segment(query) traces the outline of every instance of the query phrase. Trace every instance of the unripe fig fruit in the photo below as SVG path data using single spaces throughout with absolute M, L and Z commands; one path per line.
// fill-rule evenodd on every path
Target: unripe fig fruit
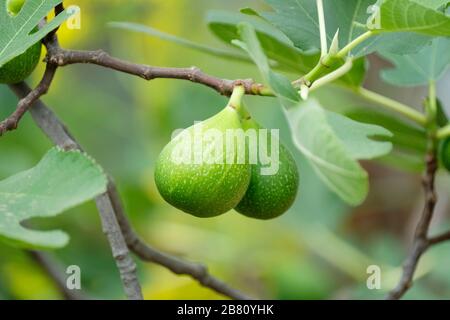
M 19 13 L 25 2 L 25 0 L 7 0 L 7 8 L 8 12 L 12 15 L 16 15 Z
M 250 165 L 243 161 L 241 165 L 237 160 L 237 155 L 240 151 L 236 142 L 233 148 L 226 148 L 226 141 L 225 137 L 227 129 L 236 130 L 242 130 L 239 113 L 229 104 L 226 108 L 216 115 L 200 123 L 194 125 L 184 130 L 165 147 L 158 158 L 155 170 L 155 180 L 157 188 L 164 199 L 173 206 L 185 212 L 198 217 L 213 217 L 224 213 L 234 208 L 244 196 L 250 181 Z M 223 139 L 212 139 L 212 131 L 222 135 Z M 241 147 L 245 153 L 245 144 Z
M 250 183 L 246 193 L 241 201 L 234 210 L 248 217 L 265 220 L 274 218 L 280 216 L 290 208 L 296 197 L 299 184 L 299 174 L 296 163 L 292 155 L 289 151 L 279 140 L 279 154 L 278 171 L 271 175 L 264 175 L 260 173 L 263 166 L 259 160 L 257 164 L 252 164 L 252 170 Z M 261 126 L 251 119 L 244 120 L 243 126 L 245 130 L 251 129 L 260 130 Z M 279 139 L 277 137 L 269 135 L 266 143 L 270 144 L 272 139 Z M 258 140 L 258 148 L 266 148 L 270 151 L 270 148 L 261 144 Z
M 440 158 L 443 166 L 450 172 L 450 138 L 446 138 L 442 143 L 440 150 Z
M 41 53 L 41 42 L 38 42 L 29 48 L 22 54 L 16 57 L 2 66 L 0 69 L 0 83 L 7 84 L 12 84 L 20 82 L 27 78 L 35 69 L 39 61 Z M 8 12 L 12 15 L 16 15 L 20 10 L 24 4 L 24 0 L 9 0 L 7 3 Z

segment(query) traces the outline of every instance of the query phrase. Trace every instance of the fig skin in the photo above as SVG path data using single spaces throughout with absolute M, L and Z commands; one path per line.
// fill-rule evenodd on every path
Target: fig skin
M 158 158 L 155 170 L 155 179 L 156 185 L 162 197 L 173 206 L 185 212 L 195 216 L 204 218 L 218 216 L 231 210 L 238 204 L 246 192 L 249 184 L 251 171 L 249 163 L 238 164 L 236 160 L 231 164 L 227 164 L 225 160 L 229 150 L 221 154 L 222 161 L 220 165 L 215 163 L 187 164 L 173 162 L 172 154 L 176 148 L 180 148 L 184 143 L 182 137 L 189 134 L 192 138 L 195 130 L 201 125 L 203 135 L 206 130 L 216 129 L 223 133 L 226 129 L 242 129 L 238 112 L 230 104 L 218 114 L 204 121 L 186 129 L 170 142 L 163 150 Z M 213 143 L 202 142 L 203 150 Z M 234 156 L 239 152 L 235 144 Z M 194 150 L 192 141 L 189 149 Z M 220 147 L 225 150 L 223 143 Z
M 8 0 L 7 3 L 7 8 L 8 12 L 12 15 L 16 15 L 19 13 L 25 2 L 25 0 Z
M 235 210 L 239 213 L 251 218 L 266 220 L 278 217 L 287 211 L 292 205 L 296 198 L 299 186 L 299 172 L 295 161 L 289 150 L 279 141 L 279 169 L 277 173 L 273 175 L 262 175 L 261 172 L 262 163 L 252 164 L 252 170 L 250 183 L 247 191 L 240 203 L 236 206 Z M 248 119 L 244 121 L 244 129 L 261 129 L 261 126 L 251 119 Z M 271 137 L 267 139 L 268 143 L 276 137 Z
M 13 84 L 18 83 L 24 80 L 29 77 L 36 67 L 39 62 L 41 54 L 41 42 L 38 42 L 29 48 L 23 53 L 5 64 L 0 68 L 0 83 L 5 84 Z M 16 15 L 20 10 L 24 4 L 24 0 L 12 0 L 7 3 L 9 11 L 11 15 Z M 34 31 L 38 30 L 36 28 Z
M 18 83 L 24 80 L 30 76 L 37 66 L 39 62 L 41 54 L 41 44 L 42 43 L 38 42 L 25 51 L 24 53 L 16 57 L 4 65 L 0 69 L 0 83 L 5 84 L 13 84 Z

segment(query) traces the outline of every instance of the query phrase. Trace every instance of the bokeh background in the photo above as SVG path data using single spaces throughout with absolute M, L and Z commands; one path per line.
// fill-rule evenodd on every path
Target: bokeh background
M 371 176 L 371 192 L 365 203 L 357 208 L 348 208 L 322 184 L 302 157 L 292 146 L 287 124 L 276 100 L 269 98 L 251 97 L 245 98 L 254 117 L 268 128 L 280 128 L 284 142 L 295 153 L 301 173 L 301 185 L 296 203 L 284 216 L 270 221 L 253 220 L 232 212 L 210 219 L 199 219 L 183 213 L 164 202 L 157 192 L 153 179 L 153 167 L 159 152 L 168 141 L 173 130 L 190 126 L 194 121 L 206 119 L 219 111 L 226 103 L 226 99 L 206 87 L 179 80 L 154 80 L 150 82 L 94 66 L 76 65 L 60 69 L 48 95 L 43 99 L 68 126 L 87 151 L 115 177 L 132 223 L 142 237 L 155 247 L 187 259 L 205 263 L 212 273 L 231 285 L 259 298 L 288 299 L 374 299 L 382 297 L 396 282 L 423 202 L 419 174 L 413 168 L 398 168 L 381 163 L 370 162 L 364 163 Z M 82 49 L 102 48 L 114 55 L 134 62 L 175 67 L 197 66 L 206 72 L 224 78 L 260 78 L 255 67 L 249 64 L 226 61 L 144 35 L 110 28 L 106 24 L 111 21 L 126 21 L 142 23 L 169 33 L 214 46 L 225 47 L 208 30 L 204 17 L 210 9 L 235 11 L 247 6 L 259 9 L 267 8 L 261 0 L 132 0 L 73 0 L 64 3 L 80 5 L 82 12 L 81 30 L 69 30 L 63 26 L 59 33 L 61 44 L 67 48 Z M 36 228 L 61 228 L 70 234 L 71 240 L 67 247 L 50 253 L 64 266 L 77 265 L 81 267 L 83 291 L 92 298 L 121 299 L 123 294 L 118 273 L 106 242 L 94 204 L 89 202 L 56 218 L 30 221 Z M 61 299 L 60 295 L 50 279 L 22 250 L 0 243 L 0 299 Z M 18 129 L 0 139 L 0 179 L 34 166 L 52 145 L 27 115 Z M 185 276 L 176 276 L 160 266 L 138 262 L 139 275 L 146 299 L 213 299 L 222 297 Z M 450 297 L 450 242 L 434 248 L 427 253 L 419 267 L 420 278 L 405 298 L 437 299 Z M 389 66 L 377 56 L 373 56 L 366 86 L 419 108 L 427 91 L 422 88 L 402 89 L 385 85 L 379 81 L 378 70 Z M 316 94 L 326 107 L 335 110 L 354 110 L 371 107 L 368 103 L 336 88 L 329 88 Z M 440 200 L 432 230 L 436 232 L 449 226 L 449 178 L 443 171 L 438 178 Z M 5 118 L 14 108 L 17 101 L 6 86 L 0 86 L 0 117 Z M 382 271 L 382 289 L 370 291 L 366 285 L 368 265 L 378 265 Z M 449 100 L 450 76 L 440 83 L 439 94 L 444 103 Z M 29 80 L 29 84 L 36 84 L 43 70 L 42 63 Z

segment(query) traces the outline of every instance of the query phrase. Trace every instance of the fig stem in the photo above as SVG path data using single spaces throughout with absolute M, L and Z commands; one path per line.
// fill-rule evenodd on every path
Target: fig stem
M 434 81 L 430 81 L 429 84 L 429 92 L 428 103 L 425 103 L 426 113 L 429 129 L 434 136 L 438 128 L 437 124 L 437 100 L 436 85 Z
M 437 134 L 437 138 L 440 139 L 444 139 L 448 137 L 450 137 L 450 124 L 447 125 L 439 130 L 438 130 Z
M 307 84 L 309 87 L 315 81 L 319 78 L 330 69 L 338 62 L 348 56 L 352 50 L 366 40 L 378 33 L 376 30 L 369 30 L 359 36 L 349 43 L 343 48 L 335 54 L 328 53 L 325 55 L 322 54 L 320 59 L 316 66 L 300 79 L 294 81 L 293 84 L 294 86 L 298 86 L 302 84 Z
M 368 100 L 378 104 L 385 108 L 400 114 L 404 116 L 422 126 L 426 126 L 427 122 L 427 118 L 421 113 L 412 108 L 397 101 L 384 96 L 369 90 L 362 87 L 359 87 L 355 92 L 362 97 Z
M 323 2 L 322 0 L 316 0 L 316 5 L 318 13 L 319 29 L 320 33 L 321 53 L 321 57 L 325 57 L 328 53 L 328 48 L 327 39 L 326 28 L 324 11 Z
M 237 110 L 239 112 L 241 112 L 242 104 L 242 99 L 245 94 L 245 89 L 243 85 L 238 85 L 233 88 L 232 94 L 228 103 L 228 106 L 233 108 Z

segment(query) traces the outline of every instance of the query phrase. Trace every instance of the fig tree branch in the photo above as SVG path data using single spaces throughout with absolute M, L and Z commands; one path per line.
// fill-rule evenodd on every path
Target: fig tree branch
M 270 89 L 263 85 L 255 82 L 251 79 L 235 80 L 222 79 L 206 74 L 196 67 L 184 68 L 180 68 L 158 67 L 132 63 L 111 56 L 103 50 L 89 51 L 67 50 L 60 47 L 55 36 L 47 45 L 48 54 L 46 59 L 47 63 L 54 64 L 61 67 L 73 64 L 93 64 L 125 73 L 140 77 L 146 80 L 151 80 L 159 78 L 187 80 L 196 83 L 202 84 L 216 90 L 219 94 L 227 96 L 231 95 L 233 89 L 236 85 L 240 84 L 244 86 L 246 90 L 246 94 L 253 95 L 273 95 Z
M 195 67 L 187 68 L 179 68 L 157 67 L 133 63 L 112 57 L 107 53 L 101 50 L 91 51 L 85 51 L 67 50 L 60 47 L 55 36 L 47 44 L 48 51 L 47 62 L 53 64 L 60 66 L 64 66 L 81 63 L 88 64 L 93 64 L 125 73 L 140 77 L 146 80 L 151 80 L 159 78 L 178 79 L 190 81 L 196 83 L 202 84 L 216 90 L 219 94 L 229 96 L 236 85 L 243 85 L 247 95 L 273 96 L 271 89 L 250 79 L 231 80 L 218 78 L 204 73 L 199 69 Z M 388 109 L 398 113 L 423 126 L 426 122 L 425 116 L 412 108 L 401 103 L 365 89 L 361 88 L 356 93 L 383 106 Z M 337 69 L 340 71 L 332 76 L 340 77 L 344 73 L 350 70 L 346 67 L 351 64 L 345 63 L 343 69 Z M 321 85 L 319 80 L 317 85 L 312 84 L 312 90 Z M 324 78 L 327 83 L 330 81 L 327 77 Z M 368 35 L 372 35 L 371 31 Z
M 8 131 L 11 131 L 16 129 L 20 120 L 34 102 L 47 93 L 51 84 L 53 80 L 57 69 L 57 65 L 47 63 L 44 74 L 40 82 L 35 89 L 30 92 L 26 97 L 24 97 L 19 101 L 15 111 L 7 118 L 0 123 L 0 136 L 1 136 Z M 46 44 L 51 40 L 59 27 L 54 30 L 41 41 Z M 55 6 L 55 16 L 64 11 L 64 7 L 62 3 Z M 40 21 L 39 26 L 40 29 L 45 25 L 46 21 L 46 17 Z M 56 36 L 53 38 L 56 39 Z
M 434 245 L 437 244 L 450 240 L 450 231 L 448 231 L 443 233 L 429 238 L 429 241 L 430 245 Z
M 188 275 L 199 282 L 200 284 L 233 299 L 250 299 L 252 298 L 231 287 L 209 274 L 205 266 L 183 260 L 159 251 L 145 244 L 137 235 L 132 228 L 127 218 L 114 184 L 111 179 L 106 193 L 97 199 L 98 206 L 103 210 L 102 218 L 109 227 L 104 231 L 109 232 L 109 228 L 115 230 L 108 235 L 113 252 L 122 251 L 120 255 L 115 254 L 116 262 L 122 274 L 127 274 L 126 278 L 130 281 L 125 282 L 123 286 L 133 288 L 134 296 L 139 296 L 138 284 L 135 272 L 134 262 L 130 262 L 124 263 L 123 260 L 131 259 L 128 254 L 128 248 L 132 251 L 140 258 L 145 261 L 156 263 L 170 270 L 176 274 L 183 274 Z M 74 139 L 65 126 L 49 108 L 38 99 L 30 110 L 31 115 L 36 123 L 51 140 L 57 145 L 65 149 L 81 148 L 77 141 Z M 19 98 L 27 95 L 32 90 L 24 83 L 9 86 Z M 123 248 L 125 241 L 127 246 Z
M 59 45 L 56 35 L 52 33 L 47 36 L 43 41 L 48 51 L 45 59 L 46 65 L 46 70 L 41 81 L 35 89 L 31 91 L 29 95 L 20 100 L 14 113 L 6 119 L 0 123 L 0 136 L 8 131 L 16 129 L 20 120 L 34 102 L 43 95 L 46 94 L 52 81 L 57 68 L 60 67 L 78 63 L 93 64 L 140 77 L 146 80 L 151 80 L 159 78 L 187 80 L 196 83 L 202 84 L 216 90 L 219 94 L 227 96 L 231 95 L 233 88 L 237 85 L 243 85 L 246 90 L 246 94 L 253 95 L 274 96 L 270 89 L 263 85 L 255 82 L 251 79 L 245 79 L 231 80 L 218 78 L 207 74 L 203 72 L 197 67 L 183 68 L 177 68 L 157 67 L 133 63 L 112 57 L 107 53 L 101 50 L 91 51 L 79 51 L 62 49 Z
M 412 285 L 414 274 L 415 272 L 421 257 L 432 244 L 434 244 L 428 237 L 428 232 L 437 200 L 437 197 L 435 189 L 435 177 L 438 167 L 436 151 L 434 150 L 427 155 L 427 160 L 426 171 L 423 178 L 423 186 L 425 193 L 425 204 L 423 212 L 419 222 L 416 228 L 415 234 L 411 251 L 403 266 L 403 272 L 400 280 L 396 287 L 391 291 L 390 291 L 386 297 L 387 300 L 396 300 L 402 297 Z
M 63 297 L 68 300 L 86 300 L 87 298 L 78 290 L 71 290 L 67 288 L 65 276 L 63 270 L 59 264 L 59 262 L 54 259 L 48 254 L 40 251 L 29 250 L 25 252 L 35 261 L 54 283 L 56 287 Z
M 126 296 L 130 299 L 143 299 L 140 285 L 137 278 L 135 263 L 131 257 L 128 249 L 115 216 L 111 202 L 106 193 L 96 198 L 96 201 L 102 223 L 104 233 L 106 234 L 114 259 L 119 270 Z M 34 102 L 30 112 L 34 120 L 39 126 L 55 144 L 65 149 L 69 149 L 80 148 L 79 144 L 74 140 L 64 125 L 58 119 L 54 113 L 49 109 L 39 99 Z M 19 98 L 28 96 L 32 90 L 24 83 L 21 83 L 9 86 Z
M 175 274 L 184 275 L 188 275 L 199 282 L 200 284 L 228 297 L 239 300 L 248 300 L 252 298 L 233 288 L 221 281 L 210 275 L 206 267 L 202 265 L 186 261 L 159 251 L 145 244 L 136 233 L 131 226 L 127 218 L 122 204 L 116 188 L 114 184 L 109 184 L 108 193 L 113 203 L 116 215 L 126 241 L 131 251 L 144 261 L 152 262 L 164 266 Z
M 435 188 L 435 179 L 439 165 L 438 156 L 438 141 L 436 138 L 437 124 L 436 120 L 437 108 L 436 87 L 434 82 L 430 82 L 429 89 L 429 103 L 425 104 L 426 114 L 426 118 L 428 141 L 426 161 L 426 169 L 422 180 L 424 191 L 424 201 L 425 203 L 422 215 L 417 225 L 413 242 L 412 249 L 403 266 L 403 272 L 400 280 L 396 287 L 387 294 L 386 299 L 391 300 L 400 299 L 408 290 L 412 286 L 414 275 L 422 255 L 433 245 L 450 239 L 450 232 L 446 233 L 430 238 L 428 234 L 435 209 L 437 201 L 437 194 Z
M 19 101 L 15 111 L 7 118 L 0 123 L 0 136 L 9 131 L 13 130 L 17 128 L 19 122 L 23 116 L 28 110 L 32 104 L 42 96 L 47 93 L 52 82 L 57 68 L 58 67 L 52 64 L 47 64 L 44 74 L 42 79 L 35 89 L 31 90 L 28 94 Z

